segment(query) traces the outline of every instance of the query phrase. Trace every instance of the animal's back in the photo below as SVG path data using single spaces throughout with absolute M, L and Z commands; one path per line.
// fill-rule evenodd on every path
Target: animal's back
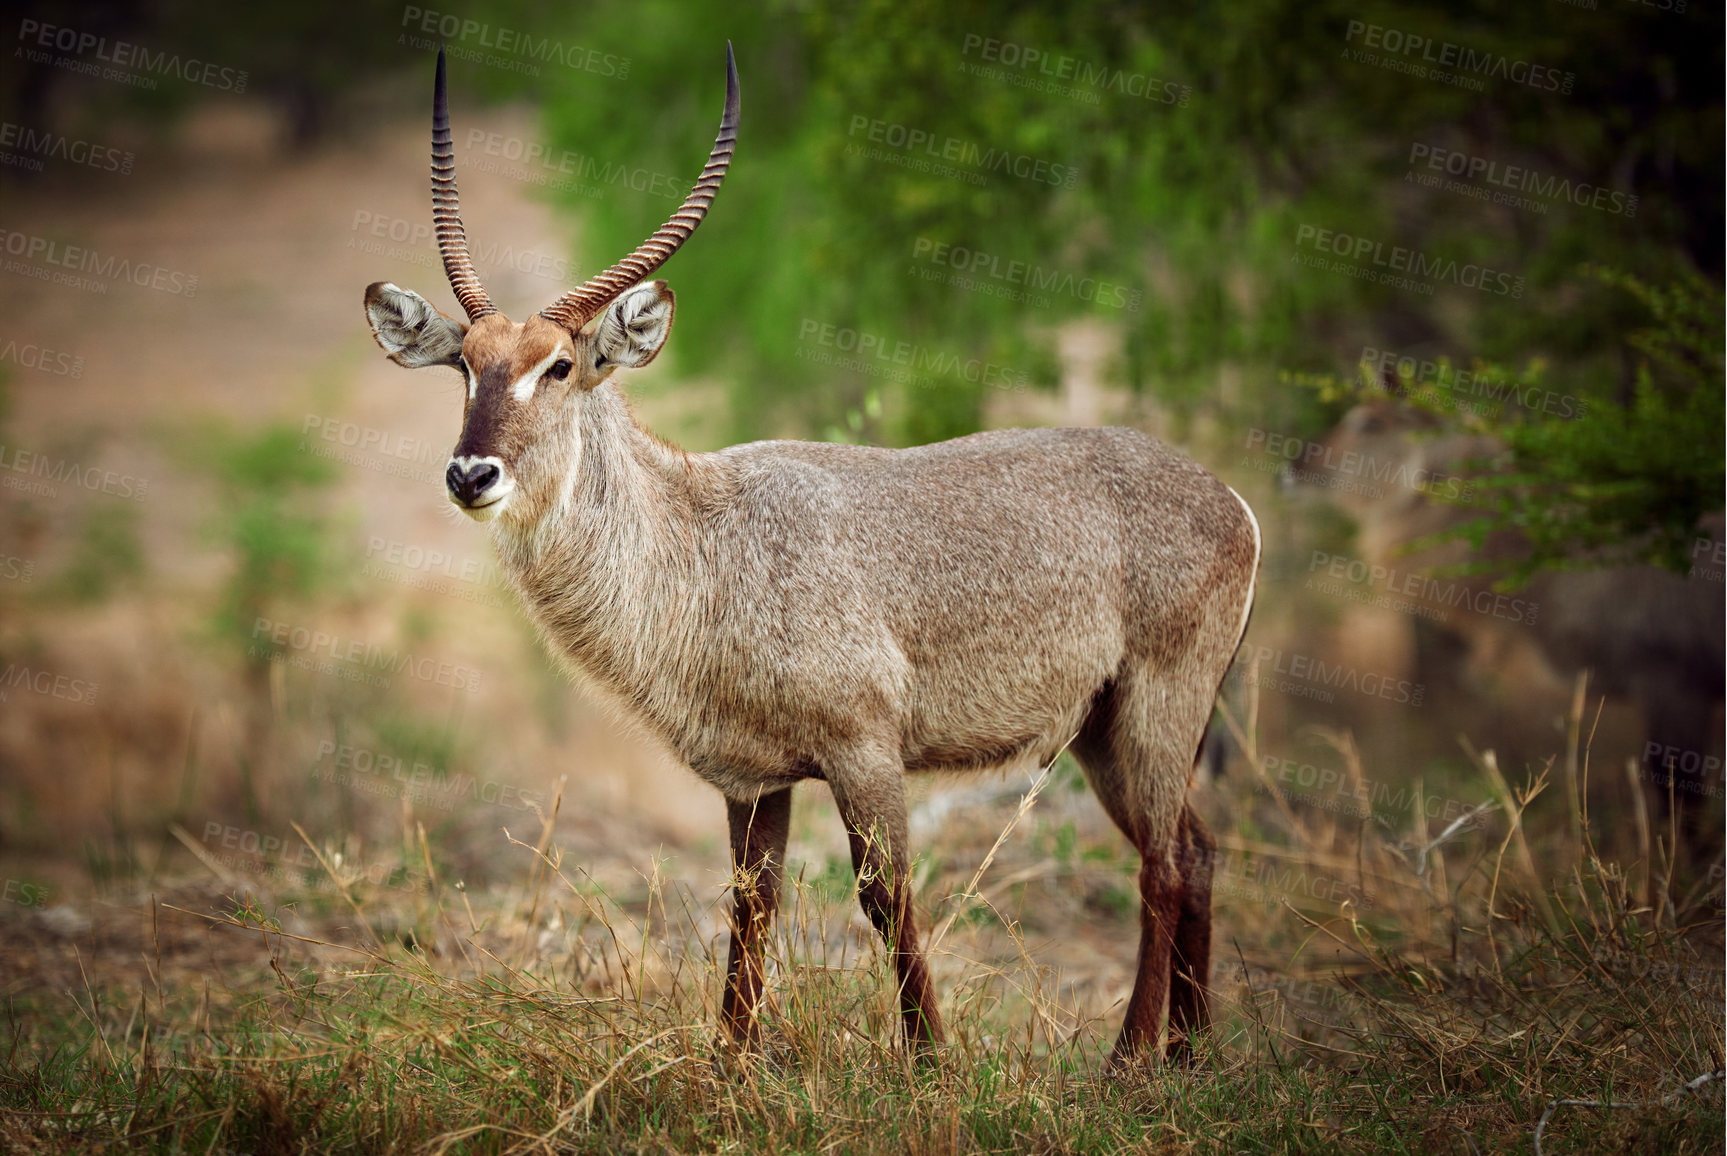
M 1107 602 L 1123 614 L 1150 625 L 1192 603 L 1197 591 L 1252 562 L 1250 517 L 1232 490 L 1187 457 L 1135 429 L 1001 429 L 905 450 L 796 442 L 759 442 L 724 450 L 722 455 L 759 481 L 754 503 L 770 508 L 791 504 L 823 525 L 800 528 L 832 539 L 870 576 L 896 630 L 913 643 L 933 628 L 972 629 L 976 623 L 941 621 L 959 611 L 976 611 L 998 621 L 1045 613 L 1086 614 Z M 795 461 L 809 470 L 787 471 Z

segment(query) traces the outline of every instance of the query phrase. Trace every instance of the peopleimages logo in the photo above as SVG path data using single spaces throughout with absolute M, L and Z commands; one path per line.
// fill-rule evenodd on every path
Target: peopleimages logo
M 149 89 L 157 87 L 156 77 L 171 77 L 184 82 L 239 94 L 245 93 L 250 73 L 166 51 L 154 51 L 140 44 L 116 40 L 81 30 L 26 18 L 21 21 L 17 38 L 22 46 L 14 53 L 33 63 L 44 64 Z
M 1298 252 L 1295 259 L 1298 263 L 1314 265 L 1399 287 L 1420 288 L 1430 293 L 1432 284 L 1438 282 L 1520 300 L 1524 290 L 1524 278 L 1478 264 L 1431 256 L 1417 249 L 1393 245 L 1361 235 L 1347 233 L 1304 223 L 1297 227 L 1296 249 L 1312 249 L 1314 253 L 1336 256 L 1348 265 L 1328 264 L 1316 256 Z
M 1470 804 L 1457 798 L 1425 793 L 1411 785 L 1371 780 L 1292 758 L 1269 755 L 1262 756 L 1264 774 L 1255 790 L 1324 810 L 1366 818 L 1377 812 L 1382 815 L 1407 816 L 1417 807 L 1431 821 L 1448 823 L 1469 814 L 1472 825 L 1479 825 L 1485 804 Z
M 451 774 L 443 768 L 367 748 L 321 740 L 317 754 L 318 765 L 311 774 L 311 780 L 345 786 L 357 792 L 380 797 L 407 797 L 410 801 L 430 804 L 448 811 L 459 805 L 484 803 L 512 809 L 530 810 L 547 805 L 546 793 L 492 780 L 481 780 L 463 773 Z
M 975 33 L 967 33 L 962 43 L 962 56 L 977 55 L 994 68 L 962 64 L 962 69 L 995 79 L 1006 79 L 1008 69 L 1036 76 L 1012 81 L 1019 86 L 1081 99 L 1088 103 L 1098 103 L 1098 92 L 1107 91 L 1152 102 L 1185 107 L 1191 96 L 1191 86 L 1062 54 Z M 1074 82 L 1072 87 L 1060 82 Z
M 1316 698 L 1325 702 L 1333 701 L 1332 691 L 1340 689 L 1402 705 L 1420 706 L 1426 697 L 1424 684 L 1299 653 L 1285 653 L 1282 649 L 1250 645 L 1243 647 L 1228 675 L 1235 682 L 1286 692 L 1295 697 Z
M 1462 581 L 1444 579 L 1320 551 L 1313 551 L 1304 588 L 1370 605 L 1386 606 L 1443 622 L 1448 609 L 1460 609 L 1525 625 L 1534 625 L 1540 609 L 1537 602 Z
M 1079 171 L 1076 166 L 991 147 L 986 149 L 977 142 L 950 136 L 940 136 L 926 129 L 855 114 L 848 125 L 846 153 L 891 163 L 940 176 L 959 176 L 974 184 L 984 183 L 988 172 L 1072 189 L 1077 183 Z M 966 172 L 951 167 L 958 165 L 974 171 Z
M 919 344 L 898 340 L 879 334 L 806 318 L 800 322 L 798 358 L 866 373 L 877 368 L 891 379 L 925 387 L 932 375 L 1003 390 L 1024 391 L 1031 378 L 1023 371 L 977 358 L 963 359 L 954 354 L 929 349 Z M 828 354 L 829 349 L 843 356 L 836 358 Z M 809 344 L 824 348 L 809 351 Z
M 255 658 L 287 661 L 296 666 L 366 684 L 387 687 L 390 680 L 371 673 L 376 670 L 384 675 L 406 674 L 414 678 L 474 694 L 481 686 L 481 672 L 473 668 L 389 648 L 357 639 L 345 639 L 335 634 L 260 617 L 255 619 L 248 654 Z
M 1573 73 L 1448 41 L 1352 19 L 1346 26 L 1346 42 L 1361 41 L 1361 63 L 1394 62 L 1400 70 L 1425 78 L 1430 68 L 1434 78 L 1450 82 L 1451 78 L 1445 71 L 1451 69 L 1488 78 L 1505 80 L 1541 91 L 1571 94 L 1575 79 Z
M 274 881 L 281 886 L 318 891 L 345 890 L 349 885 L 363 881 L 371 885 L 422 894 L 428 889 L 428 877 L 402 866 L 383 862 L 368 863 L 352 859 L 333 850 L 321 855 L 298 834 L 272 835 L 215 821 L 205 822 L 200 846 L 192 843 L 188 832 L 182 838 L 201 858 L 218 866 Z
M 980 282 L 1036 293 L 1064 295 L 1078 300 L 1118 309 L 1138 310 L 1143 299 L 1140 291 L 1099 279 L 1045 267 L 1034 262 L 1004 258 L 998 254 L 919 236 L 913 243 L 912 260 L 953 270 L 957 276 L 951 283 L 964 287 Z M 1009 296 L 1008 293 L 995 292 L 991 295 Z M 1036 303 L 1048 305 L 1045 297 Z
M 27 341 L 21 343 L 14 338 L 0 339 L 0 362 L 11 362 L 23 368 L 61 376 L 81 377 L 84 369 L 84 358 L 64 351 L 58 351 Z
M 500 172 L 510 178 L 589 195 L 609 186 L 659 198 L 680 199 L 690 184 L 686 178 L 614 161 L 604 161 L 568 149 L 555 153 L 541 142 L 476 128 L 468 131 L 462 164 L 484 172 Z M 524 166 L 520 169 L 505 169 L 482 158 L 506 161 Z
M 95 705 L 100 684 L 61 673 L 13 662 L 0 671 L 0 702 L 8 701 L 10 690 L 18 689 L 80 705 Z
M 1587 412 L 1588 400 L 1545 389 L 1536 384 L 1518 382 L 1478 371 L 1456 367 L 1446 360 L 1402 354 L 1395 351 L 1363 347 L 1360 360 L 1379 379 L 1389 372 L 1417 385 L 1434 387 L 1457 394 L 1490 402 L 1502 409 L 1505 404 L 1515 404 L 1529 410 L 1567 419 L 1581 418 Z
M 1412 143 L 1407 163 L 1411 166 L 1405 180 L 1501 204 L 1545 213 L 1548 206 L 1541 201 L 1562 201 L 1578 206 L 1630 218 L 1635 217 L 1640 200 L 1636 194 L 1544 173 L 1526 166 L 1514 165 L 1418 141 Z M 1477 181 L 1494 188 L 1481 188 L 1467 183 Z
M 0 486 L 50 498 L 58 496 L 58 484 L 70 484 L 90 491 L 133 500 L 144 500 L 148 491 L 148 480 L 96 466 L 87 466 L 69 459 L 60 459 L 0 443 Z
M 319 457 L 427 484 L 441 484 L 449 451 L 424 441 L 333 417 L 308 413 L 303 424 L 300 451 Z M 319 441 L 336 444 L 320 445 Z
M 107 282 L 129 282 L 139 286 L 189 298 L 196 296 L 199 280 L 196 275 L 101 252 L 86 246 L 69 245 L 49 238 L 0 227 L 0 252 L 20 260 L 4 262 L 4 271 L 100 293 L 107 293 Z
M 361 574 L 411 588 L 451 597 L 469 602 L 501 608 L 510 606 L 512 602 L 498 593 L 496 587 L 503 584 L 503 576 L 492 561 L 473 557 L 460 558 L 414 544 L 373 535 L 369 542 Z
M 1419 463 L 1398 459 L 1380 460 L 1374 455 L 1352 450 L 1340 450 L 1325 443 L 1254 427 L 1249 429 L 1245 442 L 1246 448 L 1259 451 L 1280 467 L 1300 462 L 1309 483 L 1377 497 L 1385 491 L 1381 488 L 1336 486 L 1323 480 L 1323 471 L 1430 495 L 1445 501 L 1467 504 L 1475 498 L 1475 482 L 1461 475 L 1437 472 Z
M 362 209 L 356 210 L 345 247 L 433 268 L 439 258 L 433 226 L 422 220 L 401 218 Z M 472 243 L 470 253 L 476 268 L 488 272 L 509 270 L 561 283 L 573 280 L 567 258 L 558 254 L 515 247 L 498 241 Z M 404 243 L 406 248 L 386 248 L 384 241 Z
M 424 50 L 448 48 L 450 58 L 538 76 L 538 64 L 554 64 L 572 70 L 621 80 L 629 77 L 631 58 L 554 40 L 517 29 L 416 6 L 404 6 L 399 27 L 408 30 L 400 34 L 397 43 Z M 471 41 L 478 48 L 462 46 Z
M 130 174 L 135 160 L 134 153 L 41 129 L 36 129 L 6 121 L 0 123 L 0 162 L 38 172 L 43 171 L 45 160 L 57 160 L 98 170 Z
M 27 907 L 45 908 L 49 892 L 45 885 L 11 878 L 7 878 L 0 892 L 5 901 Z

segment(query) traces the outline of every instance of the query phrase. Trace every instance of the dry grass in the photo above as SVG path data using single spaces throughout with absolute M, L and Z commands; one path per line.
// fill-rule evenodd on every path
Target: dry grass
M 649 865 L 638 888 L 603 887 L 558 851 L 555 803 L 532 843 L 511 839 L 523 883 L 477 896 L 447 881 L 423 828 L 405 829 L 395 868 L 425 881 L 418 889 L 374 885 L 308 837 L 317 868 L 290 882 L 210 885 L 101 909 L 88 930 L 11 912 L 0 1136 L 11 1151 L 402 1152 L 1519 1151 L 1543 1151 L 1722 1151 L 1722 991 L 1719 870 L 1689 891 L 1663 884 L 1660 854 L 1624 869 L 1602 858 L 1589 835 L 1586 741 L 1562 777 L 1579 795 L 1558 800 L 1544 773 L 1513 789 L 1489 752 L 1475 759 L 1482 802 L 1430 829 L 1426 805 L 1364 821 L 1233 780 L 1211 799 L 1239 816 L 1219 861 L 1214 1026 L 1194 1071 L 1154 1070 L 1122 1083 L 1099 1079 L 1126 979 L 1087 966 L 1086 927 L 1132 943 L 1131 864 L 1100 826 L 1062 822 L 1064 787 L 964 808 L 918 874 L 952 1038 L 933 1069 L 908 1064 L 881 958 L 834 865 L 798 872 L 775 938 L 763 1053 L 739 1058 L 716 1041 L 723 893 L 700 894 Z M 1346 734 L 1331 736 L 1348 776 L 1367 782 Z

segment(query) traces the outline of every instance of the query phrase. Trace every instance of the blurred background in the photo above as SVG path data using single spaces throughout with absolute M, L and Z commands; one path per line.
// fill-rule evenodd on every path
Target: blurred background
M 451 513 L 441 479 L 461 418 L 455 375 L 397 369 L 374 347 L 359 305 L 368 282 L 392 279 L 458 315 L 429 227 L 428 120 L 435 51 L 447 44 L 461 203 L 479 271 L 503 311 L 520 318 L 623 255 L 667 218 L 700 169 L 719 119 L 727 39 L 736 50 L 744 107 L 736 165 L 700 233 L 663 269 L 680 302 L 669 354 L 625 382 L 645 426 L 693 451 L 775 436 L 906 446 L 1006 425 L 1133 424 L 1181 447 L 1247 496 L 1266 532 L 1260 599 L 1200 786 L 1206 818 L 1223 833 L 1263 834 L 1288 814 L 1401 828 L 1410 810 L 1439 827 L 1478 803 L 1482 751 L 1513 781 L 1587 745 L 1598 839 L 1647 852 L 1652 734 L 1714 827 L 1720 827 L 1722 388 L 1722 19 L 1718 6 L 1679 1 L 1437 5 L 1255 0 L 1195 13 L 1116 3 L 696 3 L 216 4 L 37 1 L 6 26 L 0 136 L 0 865 L 14 903 L 67 910 L 190 875 L 258 885 L 317 873 L 312 844 L 380 887 L 412 887 L 432 868 L 477 890 L 521 869 L 500 829 L 533 842 L 558 793 L 557 838 L 595 878 L 636 879 L 654 864 L 717 899 L 727 874 L 721 799 L 552 668 L 497 570 L 485 529 Z M 793 858 L 845 875 L 841 833 L 824 794 L 804 789 Z M 916 785 L 920 839 L 981 795 L 1022 789 L 1015 775 Z M 1104 843 L 1116 838 L 1077 787 L 1028 838 Z

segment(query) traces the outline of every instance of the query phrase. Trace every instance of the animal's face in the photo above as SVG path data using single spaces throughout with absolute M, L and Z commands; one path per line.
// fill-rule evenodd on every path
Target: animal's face
M 461 372 L 465 386 L 463 426 L 446 471 L 450 502 L 478 521 L 506 514 L 531 519 L 542 513 L 548 478 L 572 479 L 580 461 L 579 414 L 582 397 L 618 368 L 646 365 L 666 342 L 675 302 L 664 282 L 644 280 L 673 254 L 703 220 L 726 175 L 735 147 L 740 101 L 735 63 L 728 43 L 726 98 L 718 137 L 701 176 L 674 215 L 631 254 L 522 323 L 512 322 L 493 306 L 473 266 L 459 209 L 447 100 L 445 56 L 440 48 L 434 82 L 432 150 L 433 221 L 447 277 L 472 326 L 443 314 L 420 295 L 384 281 L 367 287 L 364 308 L 375 338 L 391 359 L 406 367 L 448 366 Z
M 456 369 L 464 378 L 463 424 L 445 473 L 448 499 L 475 520 L 489 520 L 505 512 L 517 487 L 549 470 L 573 471 L 580 460 L 551 461 L 543 449 L 570 439 L 560 438 L 579 417 L 581 397 L 617 369 L 646 365 L 661 350 L 668 335 L 675 307 L 673 293 L 658 280 L 627 290 L 583 330 L 572 331 L 537 314 L 518 324 L 493 311 L 467 327 L 441 313 L 419 295 L 386 282 L 373 284 L 366 292 L 366 311 L 376 339 L 393 361 L 410 368 L 440 365 Z

